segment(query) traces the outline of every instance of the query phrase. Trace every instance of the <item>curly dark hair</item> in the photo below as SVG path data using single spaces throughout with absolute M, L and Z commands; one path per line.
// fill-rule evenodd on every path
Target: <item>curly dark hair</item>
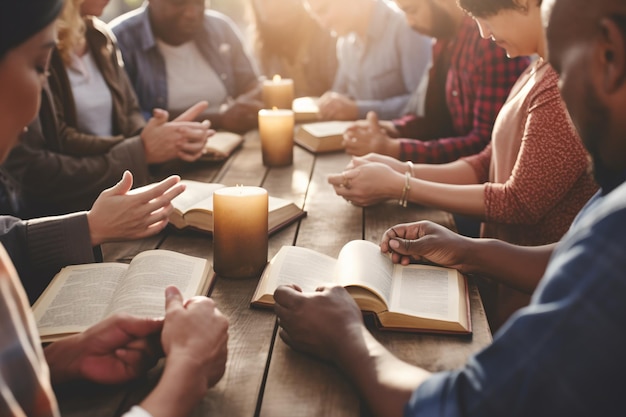
M 510 10 L 526 11 L 527 7 L 519 2 L 519 0 L 456 0 L 459 6 L 472 16 L 480 18 L 493 16 L 503 10 L 509 9 Z M 537 0 L 537 4 L 541 6 L 542 0 Z

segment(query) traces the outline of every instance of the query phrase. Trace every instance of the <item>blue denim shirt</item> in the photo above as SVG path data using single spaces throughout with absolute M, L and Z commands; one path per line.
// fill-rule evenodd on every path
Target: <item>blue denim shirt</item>
M 121 51 L 127 73 L 137 94 L 144 117 L 149 118 L 154 108 L 168 109 L 167 80 L 165 61 L 156 43 L 150 23 L 148 5 L 125 14 L 109 23 L 111 29 L 117 38 L 118 45 Z M 246 51 L 240 35 L 234 24 L 226 16 L 211 10 L 206 10 L 203 27 L 194 38 L 200 52 L 222 80 L 230 98 L 235 98 L 253 88 L 258 81 L 258 71 L 252 59 Z
M 625 415 L 623 397 L 626 391 L 626 184 L 622 184 L 605 195 L 599 193 L 590 200 L 559 244 L 533 297 L 531 305 L 515 314 L 495 337 L 493 344 L 471 359 L 463 369 L 434 375 L 415 391 L 405 410 L 405 416 L 481 416 L 531 416 L 536 417 Z
M 427 76 L 431 61 L 432 39 L 416 32 L 407 23 L 404 15 L 394 4 L 381 0 L 377 0 L 364 40 L 354 33 L 339 38 L 337 44 L 338 68 L 332 90 L 353 98 L 356 102 L 360 118 L 365 118 L 368 111 L 376 111 L 381 119 L 390 119 L 397 118 L 405 114 L 405 109 L 412 94 L 417 88 L 423 77 Z

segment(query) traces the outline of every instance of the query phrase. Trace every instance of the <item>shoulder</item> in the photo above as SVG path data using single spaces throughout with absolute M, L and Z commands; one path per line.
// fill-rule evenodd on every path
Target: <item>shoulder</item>
M 204 16 L 204 26 L 206 30 L 210 33 L 222 34 L 222 35 L 230 33 L 236 33 L 238 29 L 235 23 L 227 16 L 219 12 L 212 10 L 206 9 Z
M 555 100 L 561 102 L 560 92 L 558 86 L 559 77 L 556 72 L 549 64 L 545 63 L 538 68 L 534 75 L 536 78 L 535 84 L 529 94 L 532 103 L 539 105 L 548 102 L 552 102 Z
M 109 22 L 108 26 L 113 33 L 118 37 L 122 34 L 126 32 L 130 32 L 138 30 L 144 23 L 147 18 L 147 12 L 146 7 L 140 7 L 139 9 L 133 10 L 122 15 L 116 18 Z

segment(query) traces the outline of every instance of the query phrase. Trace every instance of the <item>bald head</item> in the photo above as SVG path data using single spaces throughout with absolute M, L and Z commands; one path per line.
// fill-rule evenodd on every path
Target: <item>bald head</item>
M 626 0 L 544 0 L 542 11 L 548 44 L 548 60 L 560 76 L 561 95 L 585 146 L 592 157 L 596 179 L 603 186 L 609 186 L 626 171 L 626 121 L 623 115 L 626 104 Z

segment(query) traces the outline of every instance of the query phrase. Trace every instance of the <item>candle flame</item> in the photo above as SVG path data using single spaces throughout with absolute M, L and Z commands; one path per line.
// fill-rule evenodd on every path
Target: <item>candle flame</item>
M 273 82 L 280 82 L 281 80 L 281 76 L 277 74 L 273 76 Z

